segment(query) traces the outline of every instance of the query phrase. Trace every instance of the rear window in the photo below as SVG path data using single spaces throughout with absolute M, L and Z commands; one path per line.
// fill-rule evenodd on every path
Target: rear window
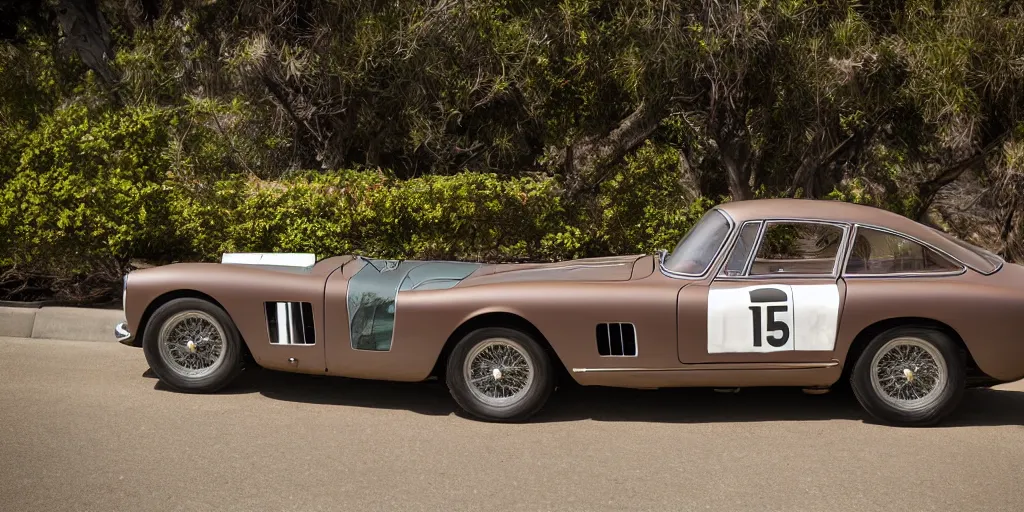
M 1003 265 L 1004 261 L 1001 257 L 992 252 L 959 239 L 938 229 L 928 227 L 933 231 L 956 244 L 960 247 L 975 254 L 989 262 L 991 266 L 987 268 L 978 268 L 978 270 L 984 273 L 989 273 L 993 272 Z
M 902 274 L 956 272 L 963 270 L 961 265 L 953 263 L 927 247 L 902 236 L 866 227 L 858 227 L 845 271 L 848 274 L 877 275 L 884 274 Z

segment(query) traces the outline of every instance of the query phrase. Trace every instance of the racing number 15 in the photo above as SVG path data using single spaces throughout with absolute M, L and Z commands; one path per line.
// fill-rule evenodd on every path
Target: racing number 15
M 762 311 L 766 311 L 767 315 L 767 330 L 770 334 L 766 337 L 769 345 L 776 348 L 784 346 L 788 342 L 790 334 L 789 326 L 784 322 L 775 318 L 776 313 L 786 312 L 789 306 L 783 305 L 772 305 L 768 306 L 749 306 L 752 313 L 753 327 L 753 347 L 762 347 Z M 781 335 L 777 336 L 773 335 L 775 331 L 781 331 Z
M 790 339 L 790 327 L 786 322 L 776 319 L 776 313 L 784 313 L 788 311 L 788 305 L 778 305 L 778 303 L 785 303 L 789 302 L 789 296 L 784 290 L 777 288 L 760 288 L 749 291 L 750 300 L 753 305 L 749 307 L 753 317 L 753 347 L 762 347 L 762 315 L 767 313 L 767 330 L 770 334 L 766 337 L 769 345 L 776 348 L 784 347 Z M 781 336 L 774 336 L 775 331 L 781 331 Z M 777 305 L 769 305 L 764 303 L 774 303 Z

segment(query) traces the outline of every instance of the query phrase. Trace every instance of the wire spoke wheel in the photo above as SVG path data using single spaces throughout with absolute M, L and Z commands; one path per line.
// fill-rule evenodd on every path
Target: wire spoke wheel
M 218 321 L 205 311 L 189 310 L 175 314 L 162 324 L 158 337 L 160 357 L 171 371 L 185 378 L 194 379 L 205 377 L 216 371 L 224 361 L 226 338 L 224 330 Z
M 924 340 L 914 337 L 897 337 L 884 344 L 872 358 L 870 368 L 870 380 L 875 393 L 885 402 L 896 409 L 909 412 L 928 408 L 940 399 L 949 378 L 949 373 L 946 362 L 937 348 Z
M 526 349 L 514 340 L 503 338 L 493 338 L 481 342 L 474 346 L 465 359 L 463 367 L 464 378 L 473 396 L 484 404 L 497 407 L 509 406 L 518 402 L 529 392 L 534 382 L 534 362 Z

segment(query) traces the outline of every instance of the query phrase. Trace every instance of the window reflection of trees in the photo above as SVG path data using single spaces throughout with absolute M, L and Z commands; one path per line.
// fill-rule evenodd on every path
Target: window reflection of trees
M 388 350 L 393 329 L 394 315 L 394 301 L 393 296 L 381 296 L 369 290 L 361 295 L 353 316 L 351 330 L 353 348 L 368 350 Z
M 834 258 L 843 239 L 843 231 L 835 226 L 820 224 L 803 223 L 805 224 L 792 223 L 788 224 L 770 224 L 765 231 L 763 242 L 757 258 L 774 260 Z
M 750 271 L 750 275 L 762 275 L 783 273 L 807 275 L 828 275 L 833 272 L 844 234 L 843 230 L 835 225 L 805 222 L 770 223 L 764 233 L 762 242 Z

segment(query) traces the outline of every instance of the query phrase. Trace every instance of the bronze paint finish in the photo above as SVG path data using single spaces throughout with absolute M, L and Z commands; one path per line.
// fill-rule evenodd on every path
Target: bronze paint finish
M 398 381 L 417 381 L 427 378 L 455 333 L 468 322 L 507 322 L 510 318 L 537 330 L 572 377 L 581 384 L 626 387 L 721 386 L 830 386 L 840 378 L 851 347 L 859 335 L 879 322 L 901 319 L 924 319 L 944 324 L 960 336 L 980 370 L 999 381 L 1014 381 L 1024 376 L 1024 267 L 1007 263 L 1000 266 L 923 225 L 884 210 L 838 202 L 783 199 L 727 203 L 719 207 L 733 222 L 732 234 L 705 276 L 681 277 L 662 272 L 660 255 L 613 256 L 547 264 L 484 265 L 452 288 L 399 291 L 395 300 L 393 341 L 388 351 L 354 350 L 349 336 L 348 282 L 367 262 L 349 255 L 320 260 L 309 271 L 289 272 L 244 265 L 184 263 L 136 271 L 129 275 L 125 312 L 128 326 L 139 346 L 148 316 L 165 299 L 183 295 L 208 297 L 227 311 L 258 364 L 276 370 Z M 820 276 L 803 278 L 781 275 L 736 279 L 717 277 L 740 226 L 746 221 L 770 219 L 812 220 L 876 226 L 907 235 L 960 261 L 968 267 L 961 273 L 930 276 Z M 709 353 L 709 291 L 766 284 L 835 285 L 840 298 L 833 350 L 792 350 L 773 352 Z M 313 345 L 271 345 L 265 308 L 266 301 L 310 302 L 317 340 Z M 599 355 L 594 339 L 597 323 L 632 323 L 636 330 L 637 356 L 611 357 Z

